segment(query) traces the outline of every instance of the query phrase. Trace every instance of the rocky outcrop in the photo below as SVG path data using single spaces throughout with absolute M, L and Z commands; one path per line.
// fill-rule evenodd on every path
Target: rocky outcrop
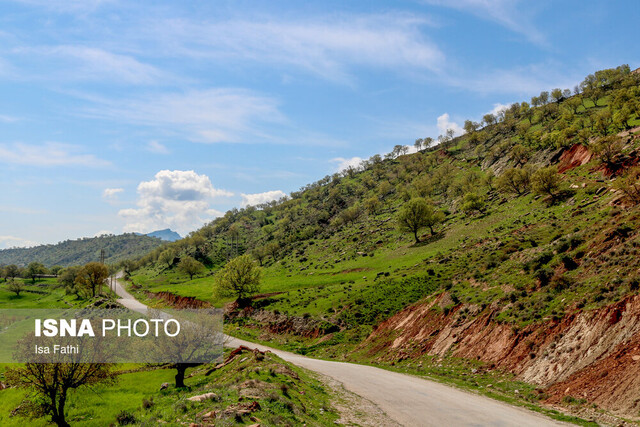
M 466 319 L 460 313 L 478 311 L 478 307 L 460 305 L 446 314 L 436 306 L 442 297 L 427 303 L 411 306 L 382 323 L 362 345 L 383 360 L 411 358 L 425 354 L 478 359 L 514 373 L 521 379 L 548 388 L 550 402 L 561 401 L 564 396 L 585 398 L 599 406 L 623 415 L 637 416 L 640 406 L 640 296 L 635 295 L 617 303 L 597 310 L 574 312 L 557 321 L 552 320 L 518 329 L 492 320 L 499 309 L 495 304 Z

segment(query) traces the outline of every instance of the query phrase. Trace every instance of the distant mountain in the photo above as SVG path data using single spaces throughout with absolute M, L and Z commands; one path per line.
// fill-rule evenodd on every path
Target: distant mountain
M 178 240 L 182 238 L 178 233 L 172 230 L 167 228 L 168 229 L 158 230 L 154 231 L 146 234 L 146 236 L 155 237 L 165 241 L 169 241 L 172 242 Z
M 165 243 L 160 238 L 146 235 L 139 235 L 132 233 L 118 235 L 105 235 L 89 238 L 88 237 L 65 241 L 54 244 L 43 245 L 27 248 L 17 248 L 0 250 L 0 266 L 12 264 L 24 266 L 32 262 L 39 262 L 48 267 L 56 265 L 65 266 L 80 265 L 93 261 L 99 261 L 101 250 L 105 251 L 105 260 L 106 264 L 116 263 L 122 260 L 139 256 L 144 254 Z

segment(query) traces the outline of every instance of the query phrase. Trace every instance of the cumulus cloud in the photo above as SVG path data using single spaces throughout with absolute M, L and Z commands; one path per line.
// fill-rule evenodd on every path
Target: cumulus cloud
M 223 214 L 211 207 L 211 203 L 222 197 L 233 196 L 231 192 L 214 188 L 208 176 L 191 171 L 170 170 L 161 170 L 155 176 L 153 180 L 141 182 L 137 189 L 138 195 L 137 208 L 121 209 L 118 215 L 125 220 L 124 232 L 149 232 L 157 229 L 170 228 L 184 235 L 200 226 L 204 223 Z
M 241 194 L 242 199 L 241 203 L 242 207 L 250 206 L 254 206 L 276 200 L 280 199 L 287 196 L 286 193 L 280 190 L 274 190 L 261 193 L 249 194 Z
M 167 147 L 158 141 L 152 140 L 147 145 L 147 150 L 153 153 L 160 154 L 169 154 L 169 151 Z
M 337 163 L 336 169 L 338 173 L 345 170 L 350 167 L 357 168 L 363 160 L 362 158 L 356 156 L 351 158 L 346 158 L 338 157 L 330 160 L 334 163 Z
M 90 167 L 103 167 L 111 165 L 108 161 L 98 159 L 94 155 L 81 153 L 81 147 L 73 145 L 58 143 L 47 143 L 40 145 L 32 145 L 20 143 L 15 143 L 11 144 L 0 144 L 0 162 L 12 164 L 17 164 L 33 166 L 69 166 L 74 165 Z
M 28 247 L 37 246 L 39 243 L 18 237 L 7 235 L 0 235 L 0 249 L 4 249 L 18 247 Z
M 445 135 L 448 129 L 452 129 L 455 133 L 455 137 L 464 134 L 464 130 L 461 126 L 454 122 L 450 120 L 450 117 L 448 113 L 445 113 L 437 118 L 437 125 L 438 131 L 440 135 Z

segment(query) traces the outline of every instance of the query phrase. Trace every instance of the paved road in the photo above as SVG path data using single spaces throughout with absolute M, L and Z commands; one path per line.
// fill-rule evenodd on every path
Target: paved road
M 556 422 L 536 413 L 438 383 L 413 376 L 397 373 L 369 366 L 349 363 L 320 360 L 307 357 L 230 337 L 228 337 L 225 345 L 236 347 L 242 345 L 252 348 L 271 351 L 289 362 L 310 370 L 333 378 L 344 385 L 346 389 L 367 399 L 379 406 L 391 419 L 404 426 L 445 426 L 449 427 L 466 426 L 513 426 L 523 427 L 562 426 L 567 424 Z M 145 314 L 147 307 L 128 293 L 118 281 L 116 287 L 117 294 L 121 297 L 118 301 L 126 307 Z

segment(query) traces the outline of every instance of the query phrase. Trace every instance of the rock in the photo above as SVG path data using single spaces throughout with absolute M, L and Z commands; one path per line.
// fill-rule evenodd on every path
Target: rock
M 212 419 L 216 417 L 216 412 L 215 410 L 206 413 L 202 415 L 203 420 L 207 420 Z
M 632 355 L 632 360 L 637 361 L 639 361 L 640 359 L 640 355 L 634 355 L 633 357 Z M 0 389 L 2 389 L 1 386 Z
M 163 390 L 168 389 L 169 385 L 169 383 L 165 383 L 167 382 L 161 384 L 160 390 Z
M 186 399 L 193 402 L 201 402 L 209 400 L 217 400 L 218 396 L 214 393 L 205 393 L 205 394 L 194 396 Z

